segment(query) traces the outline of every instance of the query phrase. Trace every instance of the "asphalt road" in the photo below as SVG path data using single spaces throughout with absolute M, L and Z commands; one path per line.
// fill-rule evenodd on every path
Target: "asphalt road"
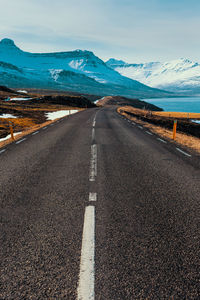
M 199 231 L 200 199 L 200 156 L 162 139 L 118 115 L 113 107 L 100 109 L 90 109 L 62 119 L 60 122 L 27 136 L 18 143 L 13 143 L 0 150 L 0 230 L 1 234 L 0 299 L 77 299 L 81 300 L 170 299 L 200 299 L 200 240 Z

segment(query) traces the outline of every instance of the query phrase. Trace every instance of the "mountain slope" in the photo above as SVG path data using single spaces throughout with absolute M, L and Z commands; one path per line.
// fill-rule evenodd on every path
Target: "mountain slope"
M 12 87 L 24 87 L 46 88 L 68 90 L 104 95 L 122 95 L 130 97 L 161 96 L 167 95 L 165 91 L 156 90 L 144 85 L 139 82 L 123 76 L 105 64 L 102 60 L 95 56 L 92 52 L 79 50 L 67 52 L 47 53 L 34 53 L 24 52 L 16 46 L 12 40 L 8 39 L 3 39 L 0 43 L 0 84 Z
M 174 60 L 169 62 L 163 63 L 157 62 L 153 62 L 141 64 L 129 64 L 125 62 L 113 59 L 109 59 L 106 64 L 110 67 L 117 71 L 122 75 L 131 78 L 133 78 L 145 84 L 155 88 L 163 89 L 168 90 L 174 92 L 179 92 L 187 94 L 200 94 L 200 64 L 193 62 L 189 60 L 185 59 Z

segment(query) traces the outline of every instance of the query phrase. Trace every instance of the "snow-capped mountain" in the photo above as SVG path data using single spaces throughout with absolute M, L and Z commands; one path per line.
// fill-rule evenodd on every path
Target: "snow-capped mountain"
M 18 48 L 12 40 L 8 39 L 3 39 L 0 43 L 0 84 L 18 88 L 34 87 L 37 88 L 49 88 L 90 93 L 101 95 L 122 95 L 130 97 L 162 96 L 167 94 L 166 92 L 151 88 L 139 82 L 123 76 L 108 66 L 100 59 L 91 52 L 87 51 L 77 50 L 68 52 L 46 53 L 33 53 L 25 52 Z
M 120 74 L 129 78 L 133 78 L 149 86 L 174 92 L 189 94 L 200 94 L 200 64 L 186 59 L 180 59 L 171 61 L 166 63 L 154 62 L 139 64 L 129 64 L 125 62 L 120 60 L 110 59 L 105 63 L 110 67 L 119 72 Z

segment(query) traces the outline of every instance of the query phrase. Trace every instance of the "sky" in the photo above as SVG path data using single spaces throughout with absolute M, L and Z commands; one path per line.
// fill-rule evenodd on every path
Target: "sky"
M 32 52 L 44 52 L 67 51 L 78 49 L 93 51 L 99 57 L 105 61 L 110 58 L 121 59 L 130 63 L 135 63 L 155 61 L 167 61 L 180 58 L 185 58 L 200 62 L 200 0 L 0 0 L 1 15 L 0 20 L 0 39 L 7 38 L 11 38 L 22 50 Z

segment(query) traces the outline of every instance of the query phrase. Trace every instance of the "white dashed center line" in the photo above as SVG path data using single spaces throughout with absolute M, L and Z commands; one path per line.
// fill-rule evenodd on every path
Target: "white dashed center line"
M 92 128 L 92 140 L 96 139 L 95 138 L 95 128 Z
M 26 138 L 23 139 L 18 141 L 17 140 L 16 144 L 20 144 L 22 142 L 26 140 Z
M 89 193 L 89 201 L 96 201 L 97 199 L 97 193 Z
M 48 128 L 46 127 L 41 128 L 44 130 Z
M 185 155 L 189 157 L 193 156 L 189 154 L 179 148 L 176 147 L 176 150 Z
M 143 129 L 143 127 L 141 126 L 137 126 L 141 129 Z
M 96 175 L 97 177 L 97 145 L 95 144 L 94 143 L 91 147 L 91 154 L 90 169 L 89 181 L 90 181 L 94 182 L 95 180 Z
M 95 292 L 94 288 L 95 278 L 95 258 L 94 260 L 95 254 L 95 207 L 93 206 L 87 206 L 85 210 L 84 223 L 82 239 L 82 243 L 81 256 L 80 267 L 79 280 L 77 292 L 78 300 L 94 300 L 95 298 Z

